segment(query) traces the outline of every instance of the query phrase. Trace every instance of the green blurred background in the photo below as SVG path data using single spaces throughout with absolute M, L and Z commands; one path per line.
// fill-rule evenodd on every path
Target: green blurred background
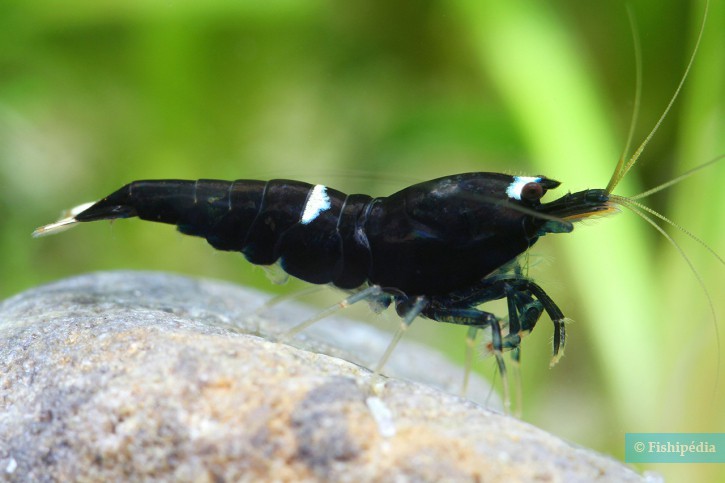
M 105 195 L 131 180 L 149 178 L 291 178 L 330 185 L 343 191 L 385 195 L 412 182 L 464 171 L 500 171 L 515 174 L 543 174 L 564 182 L 560 191 L 604 187 L 624 145 L 633 101 L 635 77 L 631 34 L 624 1 L 348 1 L 156 0 L 92 1 L 6 0 L 0 4 L 0 294 L 4 298 L 38 284 L 94 270 L 131 269 L 162 270 L 223 279 L 273 292 L 299 290 L 299 282 L 277 288 L 239 255 L 215 252 L 201 240 L 179 236 L 168 226 L 134 222 L 90 224 L 57 237 L 31 240 L 33 228 L 55 220 L 61 210 Z M 720 389 L 714 394 L 718 371 L 716 334 L 705 294 L 676 251 L 641 219 L 626 213 L 579 226 L 572 235 L 549 235 L 532 250 L 537 259 L 532 274 L 572 319 L 566 355 L 555 369 L 548 369 L 551 327 L 546 315 L 523 346 L 524 419 L 575 443 L 623 458 L 624 432 L 725 432 L 725 371 L 720 367 Z M 725 4 L 714 1 L 696 65 L 676 106 L 618 193 L 634 194 L 725 152 L 723 137 L 725 74 Z M 642 109 L 634 140 L 642 140 L 668 102 L 689 58 L 702 16 L 703 2 L 631 1 L 641 39 L 644 72 Z M 725 162 L 645 201 L 705 240 L 721 255 L 725 253 Z M 725 333 L 724 267 L 699 246 L 677 235 L 706 283 Z M 413 337 L 431 337 L 456 360 L 463 358 L 463 331 L 421 321 L 413 326 Z M 718 465 L 649 465 L 668 477 L 716 478 Z M 475 364 L 487 378 L 494 373 L 490 359 Z

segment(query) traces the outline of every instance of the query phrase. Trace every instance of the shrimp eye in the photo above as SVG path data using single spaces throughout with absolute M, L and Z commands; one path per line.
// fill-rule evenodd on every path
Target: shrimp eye
M 546 191 L 540 183 L 536 182 L 529 182 L 524 185 L 521 190 L 521 199 L 527 201 L 532 202 L 537 201 L 542 198 Z

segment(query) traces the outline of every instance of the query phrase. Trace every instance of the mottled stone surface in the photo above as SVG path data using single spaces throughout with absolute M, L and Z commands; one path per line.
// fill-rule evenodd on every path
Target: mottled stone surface
M 120 272 L 86 275 L 31 290 L 0 303 L 0 477 L 10 481 L 114 481 L 149 479 L 188 481 L 642 481 L 641 477 L 616 461 L 566 443 L 527 424 L 425 385 L 396 379 L 373 378 L 367 369 L 342 359 L 270 341 L 255 334 L 275 332 L 275 321 L 246 317 L 260 302 L 260 294 L 229 285 L 163 274 Z M 341 327 L 349 343 L 353 332 L 377 350 L 389 337 L 347 321 Z M 424 361 L 437 357 L 411 344 L 396 351 L 396 356 Z M 439 381 L 453 378 L 441 361 Z M 343 357 L 355 360 L 356 355 L 345 352 Z M 325 346 L 310 339 L 309 346 Z

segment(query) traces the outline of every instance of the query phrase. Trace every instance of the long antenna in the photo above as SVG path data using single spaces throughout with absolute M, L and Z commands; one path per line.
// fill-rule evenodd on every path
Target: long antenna
M 672 97 L 661 115 L 650 132 L 625 164 L 620 161 L 617 166 L 607 186 L 606 191 L 611 193 L 628 172 L 635 164 L 646 147 L 668 114 L 671 108 L 678 96 L 690 71 L 699 48 L 704 31 L 709 9 L 709 0 L 706 3 L 701 25 L 693 51 L 682 77 Z
M 651 214 L 680 230 L 692 239 L 703 246 L 712 254 L 717 258 L 720 263 L 725 264 L 725 260 L 721 257 L 711 248 L 699 238 L 662 215 L 651 209 L 637 202 L 626 197 L 615 195 L 611 195 L 612 201 L 628 209 L 644 220 L 656 229 L 677 251 L 682 259 L 684 260 L 700 286 L 707 300 L 712 317 L 713 327 L 715 337 L 717 353 L 717 359 L 715 385 L 713 389 L 713 394 L 717 394 L 717 388 L 720 378 L 721 356 L 721 349 L 720 334 L 717 315 L 712 297 L 708 290 L 704 280 L 682 248 L 659 224 L 646 213 Z
M 713 159 L 693 168 L 670 180 L 636 195 L 626 197 L 630 200 L 638 200 L 663 190 L 675 184 L 680 182 L 690 176 L 703 169 L 724 159 L 725 159 L 725 155 L 719 155 Z
M 622 169 L 626 159 L 629 155 L 629 151 L 632 143 L 635 129 L 640 111 L 641 101 L 642 75 L 642 60 L 640 39 L 636 24 L 634 13 L 632 6 L 628 3 L 627 8 L 628 17 L 630 24 L 630 29 L 632 36 L 633 45 L 635 60 L 635 91 L 633 108 L 626 143 L 615 168 L 612 178 Z M 609 185 L 606 192 L 611 192 Z

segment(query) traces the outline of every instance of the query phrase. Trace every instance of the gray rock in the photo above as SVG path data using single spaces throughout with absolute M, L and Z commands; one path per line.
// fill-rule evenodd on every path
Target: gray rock
M 119 481 L 123 480 L 208 481 L 540 481 L 644 481 L 641 477 L 617 461 L 574 446 L 520 421 L 427 385 L 371 375 L 360 355 L 379 354 L 390 337 L 350 321 L 335 321 L 336 336 L 322 331 L 328 346 L 305 331 L 304 348 L 297 348 L 262 337 L 283 331 L 284 322 L 248 315 L 262 302 L 258 293 L 226 284 L 165 274 L 118 272 L 86 275 L 30 290 L 0 304 L 0 476 L 10 481 Z M 391 362 L 392 371 L 413 370 L 402 376 L 443 385 L 462 373 L 429 350 L 404 342 Z M 287 304 L 292 312 L 289 324 L 305 318 L 298 306 Z M 478 391 L 487 392 L 477 380 Z

